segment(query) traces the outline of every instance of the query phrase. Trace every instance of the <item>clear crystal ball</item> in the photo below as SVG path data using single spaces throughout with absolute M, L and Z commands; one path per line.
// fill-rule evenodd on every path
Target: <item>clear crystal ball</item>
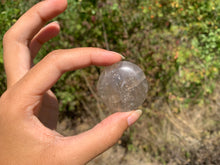
M 145 74 L 144 73 L 138 66 L 130 62 L 126 61 L 122 61 L 107 67 L 104 70 L 101 74 L 98 81 L 97 87 L 98 93 L 102 100 L 110 109 L 118 111 L 127 111 L 137 109 L 144 101 L 145 100 L 148 89 L 148 85 Z

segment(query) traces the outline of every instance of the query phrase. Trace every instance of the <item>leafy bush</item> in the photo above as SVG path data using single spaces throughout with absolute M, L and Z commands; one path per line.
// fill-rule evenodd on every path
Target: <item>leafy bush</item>
M 215 81 L 219 76 L 220 62 L 220 39 L 219 34 L 220 6 L 217 2 L 197 0 L 186 1 L 168 0 L 139 1 L 129 0 L 125 1 L 73 0 L 69 0 L 68 9 L 56 19 L 60 22 L 61 27 L 61 31 L 60 35 L 45 45 L 39 54 L 35 61 L 36 63 L 41 59 L 49 52 L 54 49 L 92 46 L 93 47 L 99 47 L 120 52 L 129 60 L 137 64 L 143 69 L 147 76 L 150 86 L 148 98 L 146 102 L 149 103 L 160 97 L 175 105 L 183 104 L 186 105 L 203 102 L 205 97 L 214 91 Z M 53 88 L 57 95 L 62 101 L 60 105 L 62 111 L 78 109 L 82 106 L 81 99 L 88 101 L 90 103 L 96 102 L 91 90 L 95 91 L 95 84 L 101 68 L 91 67 L 84 70 L 84 75 L 86 75 L 91 86 L 89 89 L 84 76 L 83 77 L 80 71 L 66 73 Z M 8 1 L 1 5 L 1 15 L 0 20 L 3 34 L 28 7 L 37 2 L 33 0 L 31 1 Z M 1 84 L 1 94 L 3 91 L 3 86 L 6 84 Z M 4 79 L 3 72 L 1 72 L 1 79 Z

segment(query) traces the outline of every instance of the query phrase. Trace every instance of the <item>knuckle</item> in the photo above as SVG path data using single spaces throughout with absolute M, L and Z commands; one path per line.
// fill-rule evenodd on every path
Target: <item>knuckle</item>
M 55 50 L 51 52 L 45 57 L 45 59 L 46 61 L 54 65 L 56 65 L 56 64 L 58 60 L 59 50 Z
M 61 49 L 57 49 L 59 50 L 54 50 L 51 52 L 46 56 L 46 60 L 50 63 L 54 65 L 54 67 L 55 67 L 59 70 L 61 70 L 60 63 L 61 55 L 63 50 Z
M 1 104 L 8 104 L 8 102 L 13 102 L 15 95 L 15 93 L 12 94 L 9 89 L 7 90 L 1 95 L 0 100 Z
M 13 27 L 11 28 L 4 34 L 3 39 L 3 46 L 5 47 L 12 44 L 12 43 L 16 38 L 15 39 L 16 33 L 13 29 Z
M 3 107 L 7 107 L 7 111 L 9 109 L 8 105 L 11 105 L 9 104 L 8 103 L 10 99 L 9 93 L 6 91 L 1 95 L 0 100 L 0 117 L 5 111 L 4 112 L 5 108 Z
M 8 96 L 8 91 L 6 91 L 1 95 L 0 99 L 2 103 L 4 101 L 7 100 Z
M 11 40 L 12 39 L 14 34 L 12 33 L 14 33 L 13 30 L 14 32 L 13 27 L 12 27 L 8 30 L 7 30 L 3 37 L 3 41 Z
M 16 116 L 20 114 L 21 110 L 25 108 L 27 104 L 26 104 L 29 99 L 27 99 L 27 97 L 22 94 L 21 90 L 13 89 L 15 88 L 9 88 L 11 89 L 7 89 L 2 95 L 0 99 L 0 111 L 4 114 L 8 113 L 7 114 L 12 117 L 12 116 Z
M 8 31 L 4 34 L 3 39 L 3 44 L 5 44 L 11 37 L 10 36 L 10 32 Z
M 57 57 L 62 51 L 62 49 L 56 49 L 58 50 L 53 50 L 53 51 L 49 53 L 49 56 L 55 57 L 53 56 Z
M 20 113 L 18 110 L 17 112 L 18 108 L 19 98 L 16 98 L 16 94 L 11 91 L 7 90 L 1 95 L 0 102 L 0 125 L 9 124 L 7 123 L 15 122 Z
M 52 59 L 56 59 L 60 58 L 63 53 L 63 49 L 56 49 L 58 50 L 54 50 L 48 54 L 48 57 Z

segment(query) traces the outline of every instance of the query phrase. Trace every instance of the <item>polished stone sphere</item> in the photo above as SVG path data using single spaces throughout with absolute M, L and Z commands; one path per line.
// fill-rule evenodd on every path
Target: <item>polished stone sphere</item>
M 102 100 L 106 105 L 108 107 L 113 110 L 120 111 L 125 111 L 134 110 L 138 108 L 143 103 L 146 98 L 147 93 L 148 89 L 148 85 L 145 74 L 144 73 L 138 66 L 130 62 L 126 61 L 122 61 L 107 67 L 104 70 L 101 74 L 98 81 L 97 87 L 98 93 Z

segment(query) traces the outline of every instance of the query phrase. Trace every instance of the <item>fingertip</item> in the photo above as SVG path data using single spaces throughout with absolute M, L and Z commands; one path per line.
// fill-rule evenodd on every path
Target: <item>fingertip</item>
M 54 35 L 50 35 L 54 37 L 60 32 L 60 25 L 58 21 L 55 21 L 51 23 L 46 26 L 47 27 L 49 28 L 47 29 L 51 31 L 48 33 L 52 33 Z
M 130 126 L 134 124 L 141 116 L 142 114 L 142 110 L 136 110 L 132 112 L 131 112 L 127 119 L 128 126 Z
M 39 4 L 39 13 L 41 13 L 42 18 L 45 20 L 49 20 L 53 18 L 55 16 L 65 11 L 67 7 L 67 0 L 48 0 L 44 1 L 41 1 L 43 2 Z M 44 3 L 45 2 L 47 3 Z
M 52 22 L 47 25 L 39 31 L 31 41 L 29 45 L 29 47 L 31 51 L 32 58 L 34 58 L 44 43 L 55 37 L 59 34 L 60 30 L 60 26 L 58 21 L 53 21 L 55 22 Z
M 109 51 L 116 54 L 121 57 L 121 60 L 124 60 L 125 58 L 126 57 L 121 54 L 113 51 Z
M 58 11 L 62 12 L 66 9 L 68 4 L 68 0 L 45 0 L 49 3 L 51 3 L 55 6 L 56 6 Z
M 59 21 L 53 21 L 55 22 L 51 22 L 54 24 L 60 27 Z
M 97 48 L 88 48 L 91 49 L 91 53 L 93 51 L 92 55 L 91 56 L 91 61 L 93 65 L 102 66 L 108 66 L 118 62 L 122 60 L 123 58 L 120 54 L 116 52 L 103 49 Z

